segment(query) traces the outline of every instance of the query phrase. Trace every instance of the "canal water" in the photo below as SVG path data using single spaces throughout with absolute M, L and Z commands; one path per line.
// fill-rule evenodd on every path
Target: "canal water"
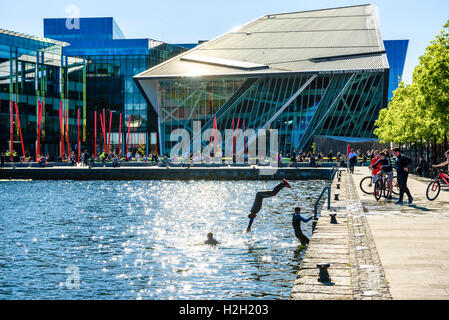
M 266 199 L 249 235 L 244 232 L 248 222 L 247 216 L 257 191 L 273 188 L 279 182 L 273 181 L 28 181 L 0 181 L 0 299 L 288 299 L 302 255 L 291 225 L 293 208 L 300 205 L 307 217 L 312 214 L 314 202 L 327 181 L 297 181 L 292 183 L 292 189 L 285 188 L 274 198 Z M 214 248 L 203 244 L 208 232 L 213 232 L 220 244 Z M 302 227 L 310 237 L 311 222 Z

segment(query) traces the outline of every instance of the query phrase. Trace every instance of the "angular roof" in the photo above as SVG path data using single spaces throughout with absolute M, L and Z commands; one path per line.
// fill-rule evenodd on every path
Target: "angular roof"
M 375 8 L 372 4 L 349 7 L 281 14 L 266 15 L 189 51 L 135 76 L 136 80 L 145 79 L 181 78 L 203 76 L 207 77 L 240 75 L 249 76 L 269 73 L 312 72 L 340 72 L 346 70 L 381 70 L 389 68 L 384 46 L 377 24 Z M 245 68 L 245 66 L 259 66 Z

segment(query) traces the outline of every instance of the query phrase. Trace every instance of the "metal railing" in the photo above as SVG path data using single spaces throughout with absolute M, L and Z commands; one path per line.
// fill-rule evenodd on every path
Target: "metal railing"
M 341 176 L 341 172 L 338 168 L 334 167 L 334 168 L 331 175 L 330 184 L 329 186 L 324 187 L 314 206 L 314 215 L 312 227 L 312 231 L 314 231 L 319 218 L 318 215 L 318 210 L 319 204 L 325 193 L 327 192 L 327 209 L 330 210 L 331 208 L 331 186 L 337 172 L 339 176 Z

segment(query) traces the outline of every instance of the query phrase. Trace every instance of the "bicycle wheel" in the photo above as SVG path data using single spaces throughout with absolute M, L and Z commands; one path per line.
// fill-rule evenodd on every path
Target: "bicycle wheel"
M 384 187 L 384 197 L 387 198 L 390 193 L 390 186 L 388 182 L 386 181 L 385 180 Z
M 376 181 L 374 188 L 374 196 L 377 201 L 379 201 L 382 196 L 383 192 L 383 184 L 381 180 L 380 179 Z
M 431 201 L 435 200 L 438 196 L 440 192 L 441 188 L 441 186 L 439 180 L 440 179 L 434 179 L 429 185 L 427 189 L 426 194 L 428 200 Z
M 399 185 L 397 178 L 397 176 L 394 176 L 393 179 L 393 188 L 392 193 L 396 195 L 399 195 L 400 192 Z
M 372 181 L 373 181 L 371 176 L 369 176 L 364 178 L 363 178 L 360 183 L 360 187 L 363 193 L 364 192 L 366 194 L 373 194 L 374 190 L 374 185 Z

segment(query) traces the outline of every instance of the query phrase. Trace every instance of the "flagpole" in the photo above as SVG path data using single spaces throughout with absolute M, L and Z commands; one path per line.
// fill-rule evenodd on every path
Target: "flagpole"
M 128 153 L 129 138 L 130 134 L 130 129 L 131 115 L 129 115 L 128 128 L 127 136 L 126 149 L 126 157 Z
M 122 113 L 120 113 L 119 128 L 119 158 L 121 155 L 121 150 L 122 152 L 121 145 L 121 138 L 122 122 Z

